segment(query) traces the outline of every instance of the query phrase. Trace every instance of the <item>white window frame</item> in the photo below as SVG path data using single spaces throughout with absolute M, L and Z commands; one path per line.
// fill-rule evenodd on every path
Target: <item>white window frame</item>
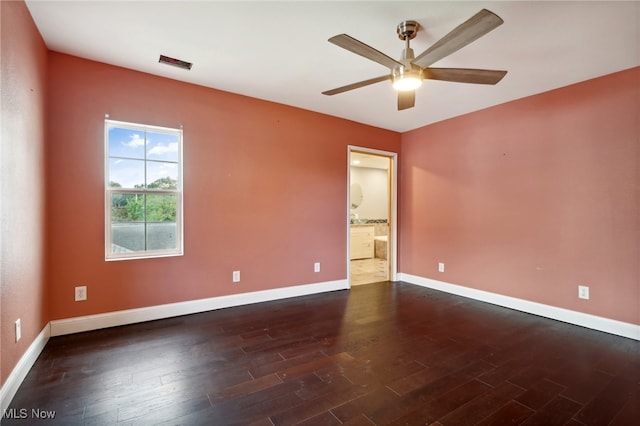
M 175 128 L 162 127 L 114 120 L 106 118 L 104 126 L 105 162 L 104 172 L 105 176 L 105 260 L 110 261 L 139 259 L 180 256 L 184 255 L 183 208 L 183 131 L 182 126 Z M 135 188 L 112 188 L 108 185 L 110 181 L 109 170 L 109 131 L 110 127 L 127 128 L 136 131 L 145 131 L 176 134 L 179 142 L 177 166 L 178 166 L 177 189 Z M 112 208 L 111 204 L 112 194 L 132 194 L 175 195 L 176 199 L 176 248 L 167 250 L 150 250 L 114 253 L 112 249 Z M 146 225 L 148 223 L 145 218 L 145 242 L 147 237 Z M 145 149 L 145 166 L 147 161 Z

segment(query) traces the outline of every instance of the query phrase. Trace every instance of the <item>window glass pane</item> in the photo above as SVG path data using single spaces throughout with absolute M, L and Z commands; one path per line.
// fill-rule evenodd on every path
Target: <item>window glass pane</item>
M 177 248 L 176 234 L 177 230 L 177 226 L 175 222 L 168 222 L 164 223 L 147 223 L 147 250 L 171 250 Z
M 161 133 L 148 131 L 146 135 L 147 143 L 147 160 L 155 160 L 177 162 L 178 160 L 179 146 L 179 137 L 177 134 L 169 133 Z
M 178 165 L 175 163 L 161 162 L 149 161 L 146 163 L 147 167 L 147 187 L 151 189 L 177 189 L 178 187 L 177 180 L 178 182 Z
M 177 199 L 175 195 L 161 195 L 147 194 L 147 222 L 176 222 L 176 213 Z
M 109 127 L 108 134 L 108 148 L 110 157 L 117 157 L 143 159 L 145 152 L 145 132 L 142 130 L 137 130 L 128 128 L 114 127 Z
M 145 164 L 144 160 L 130 160 L 109 158 L 109 169 L 108 173 L 109 177 L 109 187 L 114 188 L 142 188 L 144 185 L 144 168 Z
M 124 253 L 141 251 L 145 250 L 145 223 L 128 223 L 122 222 L 120 223 L 112 223 L 111 230 L 111 247 L 112 253 Z
M 111 220 L 112 224 L 123 222 L 143 222 L 145 219 L 145 196 L 142 194 L 111 194 Z

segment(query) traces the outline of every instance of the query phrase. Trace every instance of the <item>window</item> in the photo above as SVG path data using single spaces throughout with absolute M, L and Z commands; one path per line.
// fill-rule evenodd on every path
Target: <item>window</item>
M 105 176 L 105 259 L 110 260 L 183 255 L 182 226 L 182 130 L 114 121 L 105 119 L 105 141 L 106 153 Z

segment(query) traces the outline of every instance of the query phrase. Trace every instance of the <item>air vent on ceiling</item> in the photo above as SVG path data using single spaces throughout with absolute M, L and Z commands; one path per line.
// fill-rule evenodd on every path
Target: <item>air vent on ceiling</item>
M 178 67 L 183 69 L 190 70 L 192 66 L 192 63 L 177 59 L 169 57 L 164 55 L 160 55 L 159 60 L 160 63 L 162 63 Z

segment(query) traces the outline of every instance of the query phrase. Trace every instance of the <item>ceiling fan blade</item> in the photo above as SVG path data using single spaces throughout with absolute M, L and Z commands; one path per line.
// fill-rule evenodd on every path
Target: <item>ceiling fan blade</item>
M 322 92 L 322 94 L 327 95 L 333 95 L 341 93 L 369 85 L 379 82 L 392 79 L 390 75 L 386 75 L 354 83 L 337 88 L 329 90 Z
M 415 93 L 414 89 L 409 91 L 398 91 L 398 111 L 408 109 L 414 107 L 415 103 Z
M 423 71 L 424 78 L 428 79 L 455 82 L 493 85 L 499 82 L 507 73 L 507 71 L 476 69 L 450 68 L 425 68 Z
M 399 66 L 403 65 L 399 62 L 372 47 L 365 44 L 356 39 L 344 34 L 340 34 L 329 39 L 328 41 L 336 45 L 387 67 L 390 69 Z
M 424 69 L 439 60 L 455 52 L 501 25 L 503 21 L 499 16 L 483 8 L 482 10 L 454 29 L 413 60 L 412 63 Z

